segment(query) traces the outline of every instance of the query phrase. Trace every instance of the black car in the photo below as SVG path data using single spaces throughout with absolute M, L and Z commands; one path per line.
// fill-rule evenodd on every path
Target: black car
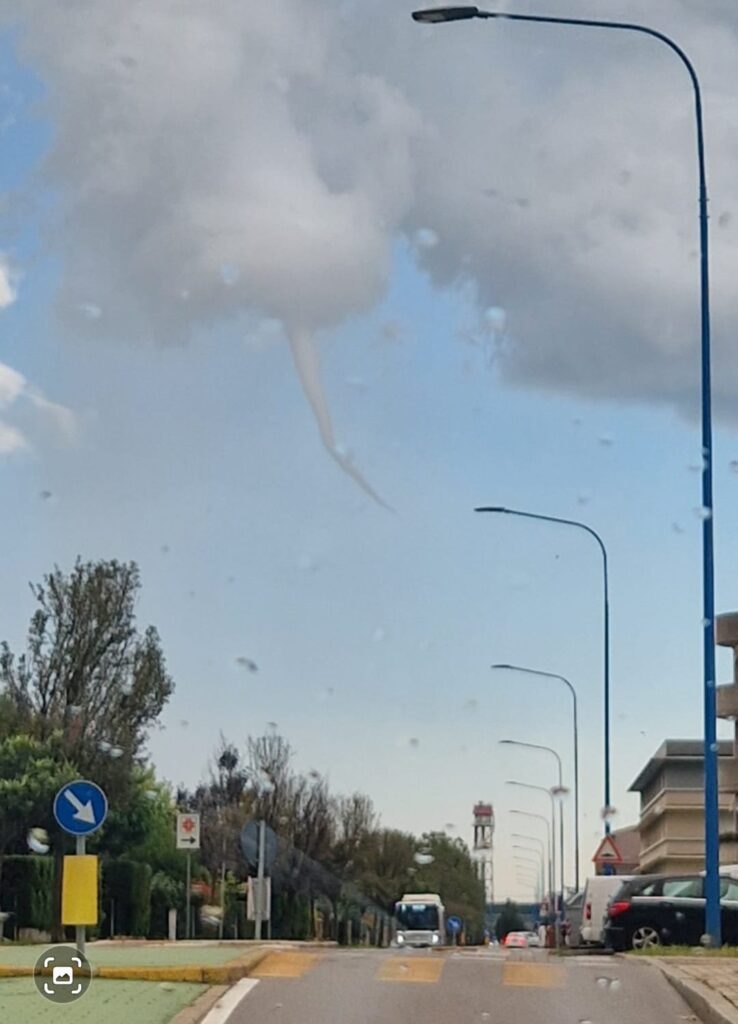
M 642 949 L 658 945 L 699 945 L 705 930 L 704 876 L 698 875 L 652 875 L 638 877 L 627 882 L 615 893 L 608 908 L 604 932 L 606 945 L 617 951 Z M 738 879 L 721 876 L 721 913 L 723 942 L 733 945 L 738 944 Z

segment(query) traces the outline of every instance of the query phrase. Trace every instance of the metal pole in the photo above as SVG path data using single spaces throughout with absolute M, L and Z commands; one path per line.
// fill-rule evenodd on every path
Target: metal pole
M 716 720 L 714 603 L 713 469 L 709 255 L 708 198 L 701 89 L 696 69 L 684 50 L 666 34 L 637 23 L 480 11 L 475 8 L 467 8 L 448 14 L 450 20 L 473 17 L 609 29 L 640 33 L 662 42 L 679 58 L 689 74 L 694 93 L 699 194 L 701 349 L 701 416 L 703 471 L 702 476 L 703 552 L 703 660 L 705 852 L 705 927 L 712 944 L 721 945 L 721 920 L 719 866 L 719 783 Z M 609 624 L 607 589 L 605 602 L 606 622 L 606 703 L 605 726 L 606 765 L 606 807 L 610 808 L 609 791 Z M 413 18 L 421 21 L 428 18 L 428 12 L 415 12 Z M 605 821 L 606 834 L 610 829 L 609 819 Z M 437 12 L 432 18 L 439 20 Z
M 259 820 L 259 843 L 257 873 L 257 890 L 255 902 L 255 939 L 260 940 L 262 936 L 262 926 L 264 906 L 264 873 L 265 851 L 265 821 Z
M 191 936 L 191 853 L 188 849 L 186 857 L 186 918 L 185 937 L 188 941 Z
M 226 907 L 225 890 L 226 866 L 224 859 L 221 865 L 221 915 L 219 927 L 219 938 L 223 941 L 224 933 L 224 928 Z
M 75 928 L 75 935 L 76 947 L 79 953 L 83 956 L 85 955 L 86 939 L 86 929 L 85 925 L 77 925 Z M 86 853 L 86 836 L 76 836 L 76 856 L 84 856 Z
M 578 699 L 577 692 L 570 680 L 559 674 L 508 663 L 498 663 L 491 666 L 492 670 L 501 670 L 512 671 L 555 680 L 564 684 L 568 689 L 572 697 L 573 715 L 573 744 L 574 766 L 574 802 L 575 888 L 578 893 L 580 886 L 580 822 L 579 743 L 578 720 Z

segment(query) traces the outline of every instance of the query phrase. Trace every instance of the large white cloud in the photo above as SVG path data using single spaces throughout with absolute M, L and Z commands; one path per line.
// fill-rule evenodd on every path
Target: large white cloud
M 388 280 L 392 243 L 400 233 L 416 240 L 417 257 L 441 288 L 470 281 L 481 306 L 502 306 L 510 336 L 500 355 L 501 372 L 519 384 L 691 406 L 697 393 L 698 354 L 696 189 L 692 101 L 688 78 L 673 55 L 655 41 L 611 33 L 488 23 L 421 28 L 410 22 L 411 3 L 292 0 L 257 5 L 225 0 L 214 5 L 194 0 L 26 0 L 21 10 L 3 0 L 0 9 L 21 26 L 19 49 L 47 84 L 45 104 L 56 131 L 44 172 L 60 198 L 45 237 L 62 264 L 59 312 L 79 332 L 172 341 L 218 319 L 245 313 L 283 322 L 327 446 L 337 454 L 311 336 L 376 303 Z M 730 408 L 738 391 L 738 294 L 732 285 L 738 268 L 738 40 L 732 5 L 716 0 L 695 5 L 684 0 L 613 0 L 596 12 L 604 17 L 640 19 L 672 33 L 688 47 L 704 76 L 712 192 L 717 404 Z M 590 2 L 554 4 L 557 14 L 592 16 Z M 538 5 L 514 0 L 515 11 L 535 10 Z

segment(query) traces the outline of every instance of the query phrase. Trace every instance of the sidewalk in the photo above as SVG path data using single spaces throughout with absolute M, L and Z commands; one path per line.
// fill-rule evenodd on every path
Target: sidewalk
M 94 980 L 89 989 L 76 1003 L 61 1007 L 39 996 L 31 977 L 0 979 L 0 1020 L 25 1024 L 58 1024 L 63 1016 L 77 1024 L 129 1024 L 132 1020 L 139 1024 L 167 1024 L 208 989 L 206 985 Z
M 655 957 L 643 958 L 643 962 L 658 968 L 677 990 L 700 1020 L 708 1024 L 738 1024 L 738 958 L 713 955 L 709 957 Z

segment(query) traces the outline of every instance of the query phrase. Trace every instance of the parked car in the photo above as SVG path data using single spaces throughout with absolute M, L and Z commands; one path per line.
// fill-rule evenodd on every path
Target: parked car
M 506 948 L 519 948 L 540 947 L 540 940 L 537 932 L 524 931 L 519 931 L 515 932 L 511 932 L 505 937 L 504 944 Z
M 605 940 L 604 929 L 609 902 L 625 881 L 629 880 L 632 876 L 622 876 L 608 875 L 588 878 L 585 884 L 583 902 L 583 910 L 581 932 L 582 943 L 590 945 L 603 945 Z
M 695 946 L 700 944 L 705 928 L 704 919 L 705 907 L 703 874 L 673 876 L 669 875 L 644 876 L 627 881 L 615 895 L 609 908 L 605 931 L 605 944 L 617 951 L 675 944 Z M 738 879 L 730 875 L 721 875 L 721 917 L 723 941 L 733 945 L 738 944 Z

